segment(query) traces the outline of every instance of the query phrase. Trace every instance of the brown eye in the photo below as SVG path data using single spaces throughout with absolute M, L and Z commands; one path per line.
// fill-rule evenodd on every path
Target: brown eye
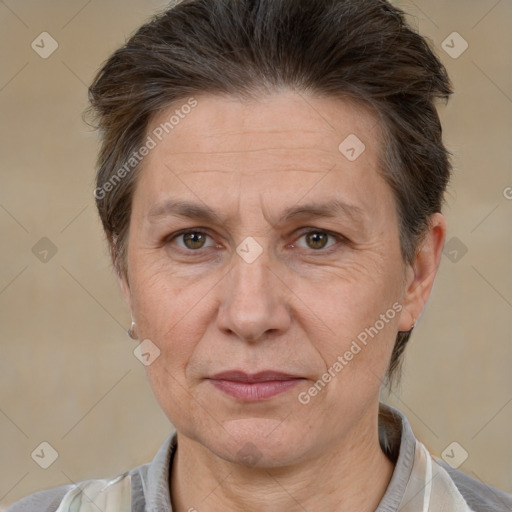
M 170 240 L 169 238 L 169 243 L 176 243 L 182 250 L 196 251 L 210 246 L 205 245 L 208 238 L 211 238 L 205 232 L 196 230 L 191 230 L 189 231 L 183 231 L 174 235 Z
M 187 248 L 194 249 L 200 249 L 204 245 L 206 237 L 204 233 L 194 232 L 190 232 L 192 233 L 187 233 L 182 236 L 184 243 Z
M 310 249 L 317 251 L 330 247 L 336 244 L 337 239 L 342 240 L 341 236 L 337 237 L 327 232 L 320 230 L 312 230 L 308 232 L 303 234 L 299 239 L 305 239 L 306 244 L 305 248 Z M 327 246 L 330 237 L 334 242 Z M 304 248 L 303 244 L 299 246 Z
M 329 235 L 325 233 L 321 232 L 311 232 L 305 235 L 307 244 L 313 249 L 320 249 L 324 248 L 327 243 Z

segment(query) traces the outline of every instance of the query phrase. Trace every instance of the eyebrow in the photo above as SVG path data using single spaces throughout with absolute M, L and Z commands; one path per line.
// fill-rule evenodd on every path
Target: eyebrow
M 356 205 L 347 203 L 339 199 L 333 199 L 326 202 L 315 202 L 299 205 L 292 206 L 284 210 L 281 215 L 282 222 L 289 222 L 293 220 L 305 218 L 332 218 L 342 215 L 357 223 L 362 223 L 365 213 L 363 209 Z M 147 215 L 150 220 L 156 220 L 161 217 L 174 216 L 188 218 L 200 221 L 225 225 L 229 225 L 229 220 L 204 204 L 199 204 L 188 201 L 167 199 L 151 208 Z

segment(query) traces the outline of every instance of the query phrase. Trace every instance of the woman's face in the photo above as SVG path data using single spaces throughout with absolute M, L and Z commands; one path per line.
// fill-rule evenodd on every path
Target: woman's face
M 257 465 L 278 466 L 320 456 L 374 413 L 397 331 L 410 329 L 413 314 L 404 299 L 406 287 L 399 243 L 398 221 L 391 189 L 377 172 L 377 156 L 381 149 L 379 126 L 370 112 L 344 100 L 313 97 L 286 91 L 252 102 L 205 94 L 163 111 L 154 119 L 147 133 L 156 144 L 144 159 L 133 200 L 128 248 L 128 283 L 122 283 L 141 340 L 149 339 L 158 349 L 149 350 L 147 370 L 151 386 L 161 406 L 180 434 L 192 439 L 228 461 L 244 460 Z M 175 114 L 165 133 L 162 126 Z

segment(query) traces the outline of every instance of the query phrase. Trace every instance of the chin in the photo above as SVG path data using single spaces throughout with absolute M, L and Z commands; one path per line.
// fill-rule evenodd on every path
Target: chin
M 228 461 L 250 467 L 281 467 L 295 463 L 305 456 L 305 451 L 307 447 L 304 442 L 306 432 L 297 430 L 296 426 L 288 425 L 281 419 L 248 418 L 225 421 L 219 432 L 212 432 L 198 440 L 219 457 Z

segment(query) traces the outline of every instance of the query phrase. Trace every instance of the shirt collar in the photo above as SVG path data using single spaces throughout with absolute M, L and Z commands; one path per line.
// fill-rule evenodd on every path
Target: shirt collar
M 411 427 L 406 417 L 399 411 L 385 404 L 381 403 L 379 413 L 379 433 L 380 443 L 384 451 L 395 463 L 395 467 L 388 487 L 375 512 L 393 512 L 397 511 L 401 503 L 413 469 L 415 454 L 416 440 Z

